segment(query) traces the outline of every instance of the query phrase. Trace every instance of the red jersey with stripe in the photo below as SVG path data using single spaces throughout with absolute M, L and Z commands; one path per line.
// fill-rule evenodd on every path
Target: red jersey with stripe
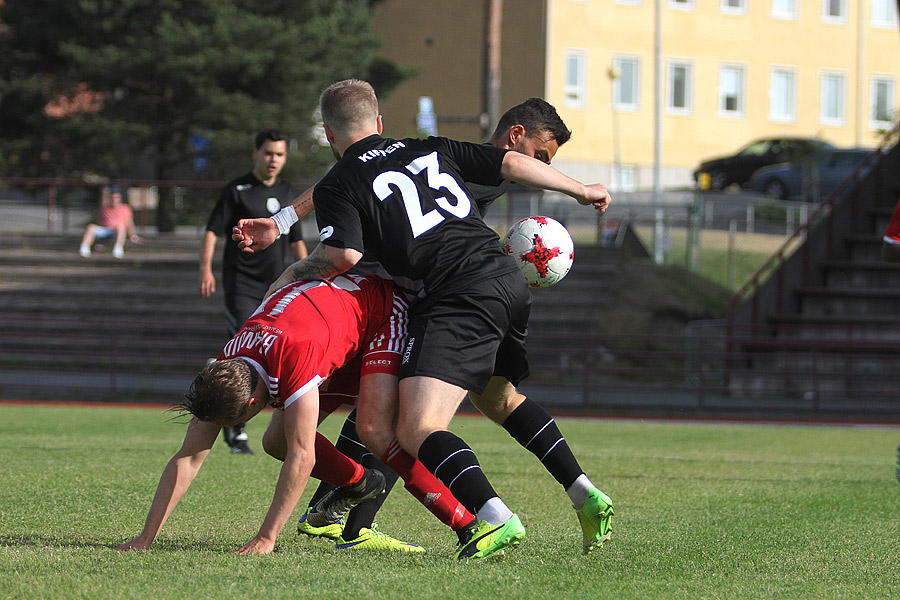
M 900 244 L 900 200 L 899 198 L 894 210 L 883 238 L 885 242 L 893 244 Z
M 392 282 L 372 275 L 342 275 L 326 281 L 297 282 L 284 287 L 266 299 L 224 348 L 218 359 L 243 358 L 253 366 L 266 384 L 271 396 L 270 405 L 281 410 L 314 387 L 318 386 L 337 369 L 361 354 L 362 360 L 361 375 L 378 372 L 396 374 L 399 368 L 400 352 L 406 336 L 407 324 L 406 318 L 407 304 Z

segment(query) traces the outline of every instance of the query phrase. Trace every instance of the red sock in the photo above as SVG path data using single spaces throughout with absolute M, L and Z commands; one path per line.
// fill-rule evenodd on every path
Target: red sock
M 338 487 L 342 487 L 356 483 L 361 479 L 364 473 L 364 468 L 359 464 L 336 449 L 330 440 L 323 435 L 317 432 L 315 443 L 316 462 L 310 476 Z
M 406 489 L 421 503 L 444 523 L 453 529 L 457 530 L 471 523 L 475 518 L 453 495 L 448 488 L 429 472 L 421 462 L 415 459 L 401 448 L 396 438 L 391 444 L 381 461 L 392 469 L 404 480 Z

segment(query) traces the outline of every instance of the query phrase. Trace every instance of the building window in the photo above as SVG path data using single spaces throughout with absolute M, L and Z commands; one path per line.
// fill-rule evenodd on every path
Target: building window
M 669 0 L 667 5 L 671 8 L 681 10 L 692 10 L 694 7 L 694 0 Z
M 728 14 L 745 14 L 747 9 L 747 0 L 720 0 L 721 12 Z
M 828 72 L 822 74 L 820 78 L 820 123 L 827 125 L 844 125 L 846 121 L 846 77 L 844 73 Z
M 617 56 L 612 59 L 616 75 L 613 84 L 613 105 L 616 110 L 638 111 L 640 107 L 639 99 L 640 95 L 639 83 L 640 69 L 639 57 Z
M 769 117 L 772 122 L 793 122 L 796 117 L 796 76 L 794 70 L 785 68 L 776 68 L 771 71 L 769 98 Z
M 772 18 L 793 20 L 797 19 L 798 10 L 797 7 L 797 0 L 772 0 Z
M 880 128 L 889 127 L 894 117 L 895 105 L 894 97 L 895 93 L 895 81 L 893 77 L 887 76 L 876 76 L 871 79 L 870 92 L 870 115 L 871 125 L 876 128 Z
M 586 57 L 584 51 L 578 50 L 569 50 L 566 55 L 566 75 L 564 93 L 566 106 L 578 108 L 585 106 L 586 72 Z
M 744 117 L 744 88 L 745 70 L 743 66 L 737 65 L 721 65 L 719 71 L 719 84 L 718 91 L 719 99 L 718 103 L 720 116 L 738 118 Z
M 642 4 L 642 0 L 614 0 L 615 4 L 624 5 L 638 6 Z
M 613 164 L 611 171 L 611 182 L 612 190 L 618 192 L 627 192 L 636 191 L 637 187 L 637 170 L 635 165 Z
M 823 4 L 822 17 L 823 21 L 833 23 L 846 23 L 847 19 L 847 0 L 822 0 Z
M 673 61 L 668 62 L 668 71 L 667 108 L 670 113 L 679 114 L 688 114 L 692 113 L 692 96 L 693 76 L 692 63 L 685 61 Z
M 878 28 L 888 28 L 892 29 L 897 27 L 898 17 L 898 8 L 895 0 L 872 0 L 872 14 L 871 18 L 872 26 Z

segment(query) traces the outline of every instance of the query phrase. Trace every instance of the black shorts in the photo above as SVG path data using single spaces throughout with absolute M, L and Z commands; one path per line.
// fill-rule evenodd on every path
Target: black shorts
M 410 308 L 409 334 L 402 358 L 400 378 L 419 376 L 433 377 L 481 395 L 493 375 L 504 377 L 516 386 L 529 375 L 525 338 L 532 296 L 526 282 L 520 272 L 516 271 L 480 282 L 464 290 L 444 295 L 434 300 L 426 299 Z

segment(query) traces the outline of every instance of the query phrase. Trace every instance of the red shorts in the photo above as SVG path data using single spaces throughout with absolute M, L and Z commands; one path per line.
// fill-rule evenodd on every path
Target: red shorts
M 405 342 L 406 332 L 406 316 L 405 311 L 397 312 L 375 333 L 363 352 L 358 354 L 346 364 L 333 372 L 331 376 L 319 387 L 319 399 L 320 411 L 330 414 L 343 405 L 351 407 L 356 405 L 359 393 L 359 383 L 362 376 L 368 374 L 381 373 L 398 376 L 400 366 L 400 350 Z M 403 320 L 399 327 L 397 320 Z

